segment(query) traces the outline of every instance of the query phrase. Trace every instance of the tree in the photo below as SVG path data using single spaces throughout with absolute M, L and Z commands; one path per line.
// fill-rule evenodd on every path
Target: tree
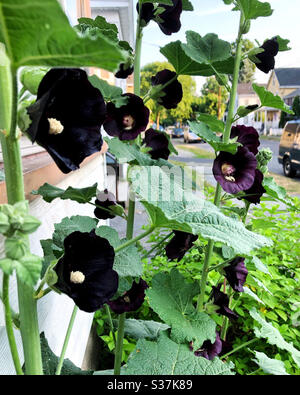
M 203 102 L 199 103 L 201 108 L 201 112 L 207 113 L 211 115 L 217 116 L 220 120 L 223 117 L 226 107 L 228 97 L 228 93 L 225 87 L 218 84 L 217 79 L 213 76 L 207 78 L 206 81 L 202 87 L 201 91 L 202 97 L 202 101 Z
M 240 70 L 239 77 L 239 83 L 252 83 L 254 80 L 254 76 L 256 68 L 255 64 L 248 59 L 247 58 L 243 60 L 243 64 Z M 255 47 L 254 43 L 248 39 L 242 39 L 242 53 L 244 54 L 246 53 Z M 235 55 L 236 49 L 236 42 L 235 42 L 230 45 L 232 45 L 232 49 L 233 55 Z
M 293 101 L 292 110 L 294 111 L 296 119 L 300 117 L 300 96 L 296 96 Z
M 192 77 L 183 75 L 181 75 L 177 78 L 182 85 L 183 91 L 183 97 L 181 101 L 175 109 L 167 110 L 152 99 L 147 102 L 147 105 L 151 112 L 151 119 L 158 125 L 161 123 L 170 125 L 175 123 L 178 121 L 183 122 L 190 118 L 192 111 L 191 105 L 196 94 L 196 84 Z M 174 70 L 173 66 L 167 62 L 153 62 L 143 67 L 141 71 L 141 95 L 143 96 L 151 89 L 151 77 L 155 75 L 158 72 L 164 69 Z

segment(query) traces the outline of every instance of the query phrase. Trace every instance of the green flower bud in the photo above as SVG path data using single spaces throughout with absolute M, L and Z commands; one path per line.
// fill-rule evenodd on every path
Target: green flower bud
M 256 156 L 257 162 L 257 168 L 264 174 L 266 174 L 268 171 L 268 164 L 272 158 L 273 154 L 270 148 L 264 148 L 260 150 Z
M 5 234 L 8 230 L 10 226 L 9 219 L 7 215 L 2 212 L 0 212 L 0 233 Z
M 33 216 L 29 215 L 26 215 L 23 219 L 23 223 L 20 229 L 22 232 L 27 233 L 33 233 L 41 224 L 41 223 L 38 219 Z
M 17 232 L 16 232 L 14 236 L 10 237 L 5 240 L 5 249 L 6 257 L 13 260 L 18 260 L 22 258 L 28 251 L 28 246 L 27 241 L 21 233 Z
M 249 20 L 245 20 L 245 21 L 242 27 L 241 32 L 243 34 L 247 34 L 249 32 L 251 25 L 251 21 Z

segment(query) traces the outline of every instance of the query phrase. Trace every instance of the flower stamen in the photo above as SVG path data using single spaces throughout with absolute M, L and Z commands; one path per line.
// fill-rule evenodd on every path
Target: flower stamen
M 134 118 L 130 115 L 126 115 L 123 117 L 123 121 L 124 129 L 126 130 L 130 130 L 134 127 L 135 123 L 135 122 Z
M 58 120 L 54 118 L 48 118 L 49 126 L 49 134 L 51 134 L 56 135 L 62 133 L 64 127 L 59 120 Z
M 70 276 L 70 281 L 75 284 L 81 284 L 83 283 L 85 279 L 85 275 L 82 272 L 78 271 L 74 271 L 76 272 L 71 271 Z

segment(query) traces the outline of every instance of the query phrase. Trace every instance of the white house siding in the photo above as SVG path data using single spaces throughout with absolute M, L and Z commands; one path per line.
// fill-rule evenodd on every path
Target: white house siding
M 56 355 L 60 354 L 65 335 L 74 305 L 73 301 L 69 297 L 52 292 L 38 301 L 38 312 L 40 332 L 44 332 L 47 339 L 52 350 Z M 39 197 L 30 203 L 30 213 L 40 219 L 42 224 L 37 231 L 30 236 L 31 251 L 36 254 L 42 256 L 42 249 L 40 245 L 40 240 L 43 239 L 51 238 L 54 230 L 54 224 L 60 222 L 63 217 L 75 215 L 93 215 L 93 206 L 81 204 L 67 200 L 56 199 L 51 203 L 46 203 Z M 62 182 L 56 186 L 63 188 L 70 186 L 79 188 L 89 186 L 97 182 L 99 190 L 105 187 L 106 168 L 103 155 L 98 155 L 80 169 L 72 173 Z M 74 325 L 66 355 L 75 365 L 81 367 L 93 318 L 93 314 L 89 314 L 81 311 L 79 311 Z M 7 340 L 4 322 L 3 308 L 1 303 L 0 310 L 0 374 L 3 375 L 15 374 Z M 10 300 L 12 308 L 18 312 L 18 306 L 16 285 L 16 281 L 13 277 L 10 284 Z M 22 348 L 20 335 L 18 330 L 15 330 L 16 338 L 19 350 L 21 354 L 21 361 L 23 364 Z M 3 256 L 3 240 L 0 240 L 0 257 Z M 2 280 L 2 273 L 0 273 L 0 280 Z

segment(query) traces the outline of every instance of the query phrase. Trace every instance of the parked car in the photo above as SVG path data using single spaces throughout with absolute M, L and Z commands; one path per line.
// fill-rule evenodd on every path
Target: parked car
M 295 177 L 297 170 L 300 170 L 300 120 L 295 120 L 287 122 L 284 128 L 280 141 L 279 148 L 279 152 L 278 159 L 279 163 L 283 165 L 283 171 L 285 176 L 290 177 Z
M 201 142 L 202 140 L 202 139 L 188 128 L 187 127 L 184 131 L 184 142 L 186 143 L 197 142 Z
M 175 138 L 179 138 L 184 136 L 184 133 L 182 128 L 176 128 L 172 130 L 172 137 Z

